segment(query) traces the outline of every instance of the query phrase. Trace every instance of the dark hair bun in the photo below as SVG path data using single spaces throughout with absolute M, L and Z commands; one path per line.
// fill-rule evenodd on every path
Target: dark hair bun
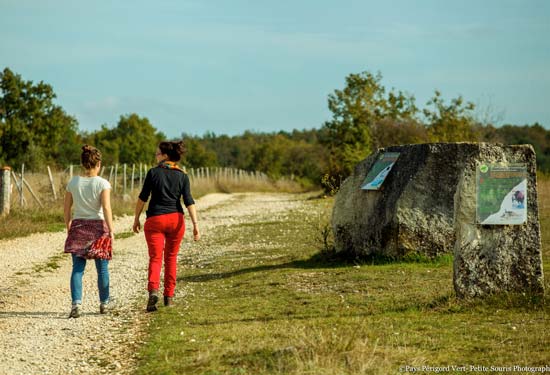
M 185 146 L 183 141 L 164 141 L 159 144 L 159 150 L 164 154 L 168 155 L 170 161 L 176 162 L 180 160 L 182 156 L 185 152 Z
M 177 142 L 173 142 L 173 146 L 175 151 L 181 155 L 185 152 L 184 142 L 183 141 L 179 141 Z

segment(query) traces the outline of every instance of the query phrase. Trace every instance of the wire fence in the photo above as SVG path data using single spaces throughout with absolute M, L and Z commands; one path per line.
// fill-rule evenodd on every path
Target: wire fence
M 8 214 L 11 207 L 26 207 L 35 206 L 44 207 L 44 202 L 51 201 L 56 201 L 64 196 L 66 186 L 73 176 L 83 172 L 81 165 L 71 165 L 63 170 L 54 171 L 47 165 L 43 172 L 26 172 L 24 163 L 17 171 L 9 167 L 3 167 L 0 171 L 0 215 Z M 191 182 L 191 188 L 212 184 L 227 184 L 246 185 L 262 183 L 266 183 L 270 181 L 269 177 L 264 173 L 256 171 L 248 171 L 239 169 L 222 167 L 184 168 Z M 100 170 L 99 175 L 111 183 L 113 194 L 125 196 L 140 191 L 147 172 L 153 166 L 143 163 L 135 164 L 117 164 L 109 166 L 103 166 Z

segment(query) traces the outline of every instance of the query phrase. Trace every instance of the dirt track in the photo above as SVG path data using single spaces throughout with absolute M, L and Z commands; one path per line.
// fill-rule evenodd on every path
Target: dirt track
M 0 374 L 97 374 L 108 373 L 131 374 L 136 364 L 136 350 L 144 336 L 140 334 L 147 323 L 148 316 L 144 311 L 147 262 L 147 248 L 142 234 L 116 240 L 113 259 L 110 264 L 111 288 L 113 311 L 107 315 L 100 315 L 96 283 L 95 265 L 89 261 L 84 278 L 83 316 L 78 319 L 67 319 L 70 308 L 70 297 L 69 282 L 71 267 L 70 257 L 62 252 L 66 232 L 36 234 L 23 238 L 0 241 L 0 352 L 2 356 L 0 363 Z M 197 201 L 202 234 L 207 237 L 209 229 L 237 222 L 243 217 L 272 215 L 302 205 L 292 195 L 280 194 L 211 194 Z M 189 259 L 216 255 L 204 253 L 205 249 L 193 244 L 188 230 L 180 255 Z M 133 216 L 116 219 L 115 226 L 116 233 L 130 232 Z M 184 298 L 187 290 L 187 285 L 178 285 L 175 298 Z M 60 267 L 55 269 L 47 264 L 56 264 Z

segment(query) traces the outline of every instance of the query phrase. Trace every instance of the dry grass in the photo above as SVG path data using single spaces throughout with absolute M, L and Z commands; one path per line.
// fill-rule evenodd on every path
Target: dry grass
M 69 170 L 63 171 L 53 171 L 53 177 L 56 199 L 47 173 L 25 173 L 23 176 L 40 202 L 39 204 L 26 186 L 23 190 L 24 204 L 20 204 L 20 194 L 12 177 L 12 191 L 10 203 L 11 209 L 9 215 L 0 219 L 0 238 L 10 238 L 24 236 L 35 232 L 58 231 L 64 229 L 63 210 L 63 200 L 67 183 L 70 179 Z M 242 175 L 238 178 L 230 176 L 212 177 L 191 177 L 191 189 L 194 197 L 199 198 L 207 194 L 219 192 L 227 193 L 242 192 L 298 192 L 304 190 L 297 182 L 284 179 L 275 182 L 265 177 L 247 176 Z M 113 187 L 112 206 L 114 216 L 131 215 L 134 211 L 135 203 L 141 187 L 138 172 L 136 172 L 132 191 L 131 174 L 131 169 L 127 170 L 126 190 L 120 170 L 115 186 L 114 176 L 110 179 Z M 109 169 L 103 172 L 103 178 L 109 178 Z M 81 170 L 75 166 L 73 170 L 73 174 L 78 174 Z M 19 182 L 20 180 L 19 174 L 16 175 Z

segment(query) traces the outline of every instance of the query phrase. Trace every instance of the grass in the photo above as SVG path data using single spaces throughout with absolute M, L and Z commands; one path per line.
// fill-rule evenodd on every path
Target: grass
M 501 295 L 481 300 L 462 301 L 455 298 L 452 285 L 452 259 L 448 256 L 432 261 L 420 257 L 395 264 L 382 259 L 360 264 L 331 259 L 319 232 L 332 199 L 306 201 L 307 210 L 289 212 L 289 221 L 251 222 L 218 229 L 200 245 L 223 254 L 192 265 L 192 258 L 184 259 L 180 267 L 179 286 L 187 285 L 192 290 L 171 309 L 162 309 L 152 317 L 148 330 L 147 344 L 141 350 L 138 374 L 378 374 L 398 373 L 400 366 L 482 365 L 486 366 L 548 365 L 550 340 L 548 326 L 549 298 L 539 299 L 521 295 Z M 544 267 L 548 274 L 550 219 L 545 211 L 543 215 Z M 547 276 L 546 289 L 550 287 Z
M 47 261 L 43 263 L 33 265 L 33 273 L 38 274 L 45 272 L 52 272 L 59 268 L 60 268 L 60 261 L 66 259 L 66 254 L 62 252 L 60 253 L 49 257 Z

